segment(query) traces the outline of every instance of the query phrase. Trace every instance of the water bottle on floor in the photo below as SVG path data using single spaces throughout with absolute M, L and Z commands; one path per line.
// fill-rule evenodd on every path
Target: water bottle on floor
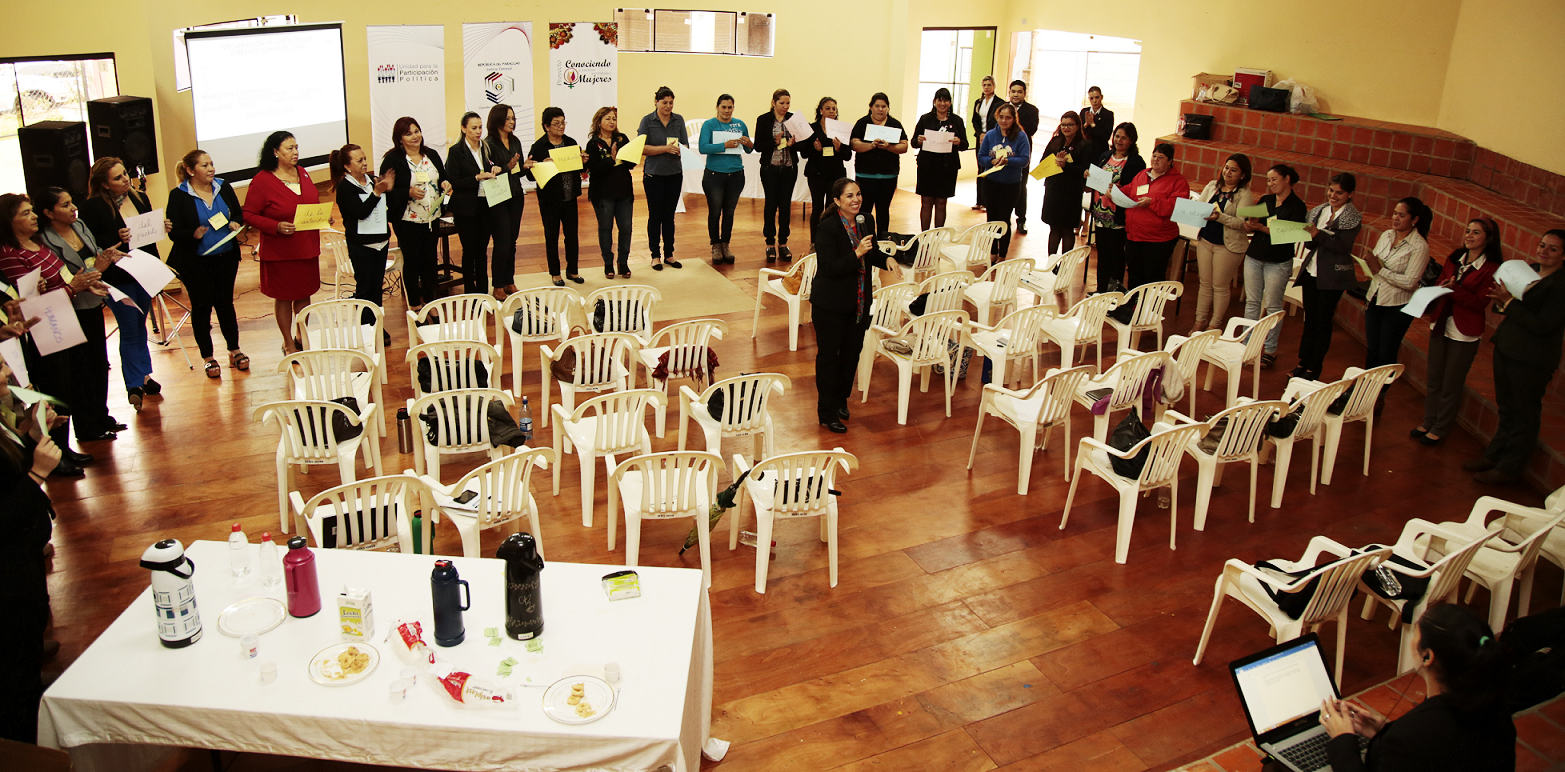
M 248 540 L 241 527 L 241 523 L 233 523 L 229 537 L 230 563 L 233 575 L 236 580 L 241 580 L 248 575 L 250 568 L 250 557 Z
M 523 397 L 521 410 L 519 417 L 518 425 L 523 437 L 523 443 L 530 442 L 533 436 L 533 419 L 528 399 L 527 397 Z

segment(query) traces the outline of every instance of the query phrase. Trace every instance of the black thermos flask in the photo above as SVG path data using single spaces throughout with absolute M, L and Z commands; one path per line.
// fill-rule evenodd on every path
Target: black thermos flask
M 467 581 L 460 579 L 451 560 L 436 560 L 431 580 L 434 620 L 434 633 L 437 645 L 447 647 L 459 645 L 466 638 L 462 612 L 470 608 L 470 591 Z
M 523 532 L 510 535 L 498 549 L 496 557 L 505 562 L 506 633 L 515 640 L 533 639 L 541 635 L 543 628 L 541 601 L 540 573 L 544 566 L 543 557 L 538 553 L 536 541 L 531 534 Z

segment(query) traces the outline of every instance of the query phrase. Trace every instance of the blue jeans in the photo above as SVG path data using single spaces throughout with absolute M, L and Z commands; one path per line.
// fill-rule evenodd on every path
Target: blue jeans
M 138 305 L 134 307 L 111 299 L 108 304 L 117 322 L 122 375 L 127 390 L 142 387 L 146 378 L 152 375 L 153 369 L 149 351 L 146 324 L 147 313 L 140 309 L 151 308 L 151 298 L 140 285 L 126 282 L 124 286 L 116 286 Z
M 1257 320 L 1282 310 L 1284 293 L 1292 273 L 1292 261 L 1273 263 L 1263 262 L 1252 257 L 1246 257 L 1244 263 L 1245 319 Z M 1273 327 L 1264 344 L 1265 353 L 1276 354 L 1281 325 Z
M 614 256 L 613 231 L 617 225 L 619 233 L 618 258 L 618 270 L 623 273 L 629 271 L 628 260 L 630 249 L 630 233 L 634 196 L 617 199 L 597 199 L 592 202 L 597 218 L 599 247 L 607 272 L 615 269 Z
M 708 207 L 708 227 L 710 243 L 713 245 L 730 243 L 731 239 L 736 207 L 744 186 L 745 176 L 743 170 L 728 173 L 714 171 L 709 169 L 704 172 L 703 187 Z

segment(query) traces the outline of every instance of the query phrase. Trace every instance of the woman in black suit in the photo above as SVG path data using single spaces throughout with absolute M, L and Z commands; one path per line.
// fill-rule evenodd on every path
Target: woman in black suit
M 859 185 L 851 179 L 840 178 L 831 187 L 832 202 L 825 207 L 815 234 L 817 269 L 811 293 L 812 321 L 817 339 L 816 372 L 819 422 L 835 433 L 846 433 L 849 414 L 847 403 L 865 334 L 871 322 L 870 307 L 873 294 L 873 268 L 890 269 L 889 256 L 877 250 L 875 243 L 875 223 L 869 215 L 860 213 L 864 203 Z
M 1505 700 L 1505 686 L 1510 672 L 1499 642 L 1484 620 L 1466 607 L 1443 604 L 1427 610 L 1417 622 L 1414 640 L 1428 697 L 1395 722 L 1359 706 L 1340 701 L 1327 701 L 1321 708 L 1321 722 L 1332 738 L 1326 747 L 1332 770 L 1339 772 L 1415 770 L 1422 772 L 1509 772 L 1515 769 L 1516 730 Z M 1371 738 L 1361 759 L 1359 736 Z
M 393 175 L 371 176 L 369 157 L 359 145 L 349 143 L 329 154 L 329 168 L 336 187 L 335 201 L 343 219 L 344 239 L 355 277 L 354 299 L 366 301 L 380 308 L 383 304 L 383 289 L 390 232 L 387 216 L 386 195 L 393 183 Z M 361 317 L 362 324 L 374 324 L 374 314 L 366 308 Z M 383 326 L 383 345 L 388 348 L 392 345 L 389 329 Z
M 485 122 L 487 134 L 484 141 L 490 162 L 502 168 L 510 180 L 511 198 L 502 204 L 491 206 L 490 218 L 493 243 L 491 280 L 496 288 L 495 296 L 499 298 L 519 291 L 513 281 L 519 231 L 525 203 L 524 189 L 521 184 L 523 170 L 531 164 L 525 157 L 526 149 L 515 135 L 516 123 L 515 111 L 508 105 L 498 104 L 491 108 Z
M 449 194 L 452 189 L 439 156 L 425 148 L 421 128 L 415 119 L 404 116 L 395 122 L 392 132 L 393 146 L 383 157 L 379 171 L 380 175 L 392 174 L 393 184 L 386 194 L 387 216 L 402 252 L 404 284 L 409 310 L 419 313 L 425 304 L 438 298 L 440 293 L 436 276 L 436 239 L 432 225 L 441 213 L 441 193 Z
M 483 182 L 497 177 L 504 171 L 489 159 L 487 145 L 481 140 L 483 128 L 480 116 L 473 111 L 463 115 L 461 122 L 462 139 L 448 150 L 445 166 L 452 188 L 449 204 L 462 248 L 464 293 L 475 294 L 488 292 L 488 246 L 492 228 L 491 205 L 482 186 Z M 503 299 L 503 293 L 496 287 L 496 297 Z
M 241 256 L 236 234 L 243 226 L 243 210 L 233 187 L 216 176 L 212 157 L 198 148 L 184 155 L 176 170 L 182 184 L 169 192 L 165 211 L 172 227 L 168 234 L 172 243 L 168 264 L 178 272 L 189 293 L 191 302 L 191 328 L 204 363 L 204 371 L 209 378 L 220 378 L 220 366 L 214 356 L 210 319 L 215 310 L 227 349 L 230 366 L 240 371 L 249 370 L 249 359 L 240 349 L 234 287 Z
M 1068 111 L 1061 116 L 1058 126 L 1040 156 L 1053 155 L 1062 172 L 1045 179 L 1045 193 L 1040 219 L 1049 226 L 1048 254 L 1061 254 L 1075 246 L 1076 231 L 1082 219 L 1081 201 L 1085 186 L 1085 177 L 1096 151 L 1092 143 L 1083 132 L 1079 115 L 1073 111 Z
M 811 137 L 800 145 L 801 154 L 807 159 L 805 174 L 812 201 L 810 212 L 811 253 L 815 253 L 814 236 L 831 188 L 834 182 L 847 176 L 844 163 L 852 157 L 852 150 L 848 143 L 829 137 L 825 130 L 825 119 L 838 120 L 838 106 L 836 100 L 830 97 L 822 97 L 815 111 L 815 121 L 811 125 L 814 131 Z

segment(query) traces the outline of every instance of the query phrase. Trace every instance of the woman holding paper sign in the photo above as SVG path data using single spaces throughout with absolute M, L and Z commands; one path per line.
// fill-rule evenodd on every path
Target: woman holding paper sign
M 274 300 L 274 316 L 282 341 L 282 351 L 285 356 L 300 351 L 294 332 L 294 316 L 311 302 L 313 292 L 320 288 L 319 259 L 320 249 L 319 230 L 296 230 L 294 220 L 299 205 L 319 204 L 318 191 L 307 173 L 298 168 L 299 152 L 298 143 L 291 133 L 277 130 L 266 138 L 258 156 L 259 171 L 251 181 L 243 207 L 244 221 L 259 234 L 260 286 L 263 293 Z
M 110 365 L 107 353 L 107 335 L 103 314 L 104 298 L 89 292 L 78 292 L 72 298 L 72 307 L 87 342 L 62 351 L 74 388 L 71 395 L 59 395 L 73 406 L 80 441 L 102 438 L 103 431 L 93 432 L 94 427 L 111 431 L 116 424 L 106 406 Z M 69 193 L 58 187 L 48 189 L 34 201 L 40 229 L 34 239 L 61 259 L 68 274 L 79 274 L 102 270 L 111 266 L 123 256 L 115 250 L 101 250 L 92 234 L 78 218 L 77 209 Z M 132 393 L 131 403 L 139 409 L 141 396 L 139 391 Z M 57 440 L 63 448 L 63 432 Z
M 1244 264 L 1244 284 L 1246 296 L 1245 319 L 1257 320 L 1282 309 L 1283 296 L 1292 272 L 1292 261 L 1295 251 L 1293 244 L 1272 244 L 1268 223 L 1273 218 L 1302 223 L 1308 215 L 1306 205 L 1292 190 L 1300 177 L 1291 166 L 1279 164 L 1269 168 L 1266 177 L 1267 192 L 1255 206 L 1266 208 L 1268 218 L 1246 217 L 1243 228 L 1252 235 Z M 1261 365 L 1269 369 L 1275 362 L 1281 324 L 1273 327 L 1265 342 Z
M 122 246 L 129 252 L 131 237 L 125 218 L 152 213 L 150 201 L 144 193 L 135 189 L 123 163 L 116 157 L 99 157 L 89 172 L 87 199 L 81 203 L 80 217 L 100 245 L 108 245 L 111 250 Z M 151 307 L 152 297 L 131 275 L 111 264 L 103 272 L 103 281 L 127 295 L 135 303 L 111 302 L 109 306 L 117 322 L 122 376 L 129 401 L 139 412 L 144 395 L 155 396 L 161 393 L 161 385 L 152 378 L 153 369 L 146 333 L 146 317 Z M 154 256 L 160 256 L 155 244 L 146 244 L 139 249 Z M 166 217 L 162 225 L 165 233 L 171 230 L 172 224 Z
M 442 194 L 450 194 L 453 188 L 438 154 L 425 152 L 421 128 L 415 118 L 404 116 L 394 123 L 392 134 L 394 145 L 383 157 L 379 171 L 381 175 L 392 174 L 394 182 L 387 194 L 387 213 L 403 256 L 403 275 L 410 310 L 419 313 L 425 305 L 441 295 L 436 274 L 437 256 L 437 240 L 432 225 L 440 215 Z
M 382 306 L 384 277 L 390 232 L 385 197 L 393 183 L 392 175 L 370 176 L 371 165 L 367 153 L 358 145 L 349 143 L 329 155 L 329 167 L 336 186 L 336 202 L 344 221 L 344 239 L 355 277 L 353 298 L 370 303 L 377 307 Z M 360 318 L 363 324 L 374 324 L 374 314 L 366 309 Z M 392 344 L 389 331 L 383 326 L 383 346 L 388 347 Z
M 748 129 L 742 121 L 733 117 L 734 97 L 724 93 L 717 99 L 716 118 L 703 122 L 697 149 L 707 158 L 702 183 L 708 206 L 708 226 L 712 264 L 733 263 L 735 259 L 729 245 L 731 239 L 735 209 L 744 185 L 744 172 L 741 154 L 754 151 Z M 666 261 L 669 266 L 679 268 L 678 263 Z
M 685 122 L 681 115 L 673 112 L 675 93 L 665 85 L 656 90 L 654 97 L 655 110 L 641 119 L 637 133 L 646 137 L 643 181 L 647 199 L 650 257 L 653 270 L 662 271 L 665 259 L 674 266 L 675 232 L 674 216 L 683 193 L 683 163 L 680 158 L 681 148 L 689 145 Z
M 445 166 L 452 188 L 449 205 L 462 247 L 464 293 L 483 294 L 489 292 L 489 241 L 492 230 L 492 206 L 486 186 L 500 188 L 494 197 L 499 205 L 508 200 L 510 191 L 508 182 L 499 178 L 505 171 L 488 157 L 487 147 L 481 140 L 483 128 L 480 116 L 474 112 L 467 112 L 461 119 L 462 140 L 449 148 Z M 501 287 L 496 287 L 493 295 L 502 301 L 506 295 Z M 495 186 L 492 180 L 499 180 L 499 186 Z
M 889 231 L 889 206 L 896 192 L 901 154 L 905 154 L 909 147 L 907 136 L 900 122 L 889 114 L 889 96 L 878 91 L 872 96 L 867 114 L 855 123 L 851 135 L 852 150 L 859 154 L 855 170 L 855 177 L 861 188 L 864 208 L 873 210 L 877 230 L 876 239 L 884 238 Z
M 1397 362 L 1402 341 L 1412 322 L 1412 317 L 1400 312 L 1416 289 L 1429 261 L 1429 251 L 1426 239 L 1431 227 L 1431 211 L 1419 198 L 1407 197 L 1396 203 L 1391 218 L 1391 228 L 1383 232 L 1365 263 L 1372 278 L 1366 297 L 1364 316 L 1366 347 L 1365 370 Z
M 791 120 L 795 126 L 804 121 L 788 109 L 791 105 L 791 96 L 786 89 L 776 89 L 772 96 L 771 109 L 756 119 L 755 149 L 760 159 L 760 175 L 765 200 L 763 212 L 763 235 L 767 244 L 766 263 L 791 262 L 791 254 L 787 245 L 790 229 L 792 195 L 797 181 L 798 143 L 804 133 L 791 131 L 787 126 Z
M 243 227 L 242 209 L 232 186 L 215 177 L 215 167 L 209 155 L 198 149 L 186 154 L 175 169 L 182 183 L 170 192 L 166 207 L 172 226 L 168 236 L 173 244 L 168 262 L 179 273 L 191 298 L 191 326 L 208 378 L 220 378 L 220 366 L 215 358 L 211 334 L 211 317 L 214 310 L 227 347 L 230 366 L 238 370 L 249 370 L 249 358 L 240 350 L 234 295 L 235 281 L 241 257 L 236 233 Z
M 1125 209 L 1114 203 L 1109 190 L 1136 177 L 1147 167 L 1137 147 L 1138 132 L 1133 123 L 1125 122 L 1116 127 L 1112 136 L 1111 147 L 1098 158 L 1097 165 L 1109 174 L 1109 187 L 1100 193 L 1094 192 L 1091 212 L 1097 241 L 1096 291 L 1100 293 L 1110 291 L 1111 282 L 1123 282 L 1125 278 Z
M 954 194 L 960 167 L 960 153 L 968 149 L 966 126 L 962 118 L 952 112 L 953 100 L 949 91 L 943 87 L 935 92 L 931 111 L 921 116 L 915 127 L 913 141 L 920 151 L 916 158 L 917 174 L 916 192 L 920 197 L 920 230 L 945 226 L 947 202 Z M 952 135 L 941 146 L 941 150 L 925 149 L 926 135 L 932 131 Z
M 1167 265 L 1179 236 L 1178 226 L 1170 220 L 1177 199 L 1189 198 L 1189 182 L 1173 166 L 1175 148 L 1169 143 L 1158 143 L 1152 153 L 1150 166 L 1134 177 L 1129 185 L 1120 187 L 1122 192 L 1135 200 L 1135 205 L 1126 207 L 1127 260 L 1129 272 L 1129 290 L 1151 282 L 1163 281 L 1167 273 Z
M 493 242 L 490 279 L 499 298 L 502 287 L 507 294 L 514 294 L 519 290 L 514 283 L 515 262 L 520 225 L 524 211 L 525 191 L 521 183 L 523 172 L 533 164 L 526 159 L 526 149 L 515 135 L 516 118 L 514 109 L 504 104 L 497 104 L 490 109 L 485 121 L 487 134 L 484 142 L 489 162 L 504 169 L 509 182 L 511 197 L 501 204 L 490 204 L 491 237 Z
M 1006 260 L 1011 239 L 1010 217 L 1017 204 L 1030 157 L 1030 139 L 1017 122 L 1015 105 L 1005 102 L 995 112 L 996 127 L 984 135 L 977 154 L 978 164 L 982 170 L 1001 168 L 984 178 L 987 222 L 1005 222 L 1008 228 L 995 242 L 992 248 L 998 260 Z
M 1432 318 L 1427 362 L 1425 412 L 1424 421 L 1409 434 L 1422 444 L 1432 446 L 1440 443 L 1454 424 L 1461 404 L 1467 375 L 1478 350 L 1486 322 L 1485 316 L 1494 275 L 1503 260 L 1500 232 L 1493 220 L 1482 216 L 1466 223 L 1462 246 L 1447 259 L 1435 285 L 1452 291 L 1428 304 L 1424 314 Z
M 808 158 L 805 173 L 812 200 L 810 215 L 811 253 L 815 252 L 814 235 L 820 219 L 820 214 L 829 198 L 829 191 L 836 180 L 846 177 L 845 163 L 852 155 L 851 148 L 841 140 L 829 135 L 826 122 L 838 120 L 838 105 L 836 100 L 830 97 L 823 97 L 819 102 L 815 112 L 815 121 L 811 126 L 814 133 L 801 146 L 801 153 Z
M 1352 250 L 1361 226 L 1361 214 L 1351 202 L 1357 179 L 1350 173 L 1345 172 L 1332 175 L 1328 189 L 1328 201 L 1314 208 L 1307 216 L 1305 230 L 1310 239 L 1303 243 L 1305 258 L 1294 283 L 1303 290 L 1304 322 L 1299 351 L 1300 363 L 1290 375 L 1318 381 L 1332 340 L 1335 310 L 1343 292 L 1357 285 Z
M 1213 209 L 1196 240 L 1199 281 L 1199 291 L 1191 337 L 1207 329 L 1224 330 L 1230 298 L 1230 289 L 1243 264 L 1249 238 L 1243 227 L 1243 220 L 1237 216 L 1237 209 L 1253 205 L 1255 196 L 1249 189 L 1253 167 L 1245 154 L 1232 154 L 1225 160 L 1220 177 L 1208 183 L 1198 199 L 1212 205 Z
M 576 202 L 581 192 L 581 171 L 586 155 L 575 140 L 564 133 L 567 123 L 562 109 L 551 106 L 543 110 L 542 121 L 545 134 L 536 141 L 529 151 L 529 167 L 526 173 L 539 183 L 538 197 L 540 214 L 544 227 L 546 255 L 553 286 L 563 286 L 559 253 L 560 235 L 564 233 L 567 279 L 576 284 L 584 283 L 584 278 L 578 275 L 578 215 Z M 559 171 L 561 158 L 576 162 L 564 164 L 574 169 Z
M 1061 116 L 1060 121 L 1043 152 L 1043 156 L 1053 156 L 1060 172 L 1044 179 L 1045 192 L 1040 219 L 1049 227 L 1048 254 L 1059 254 L 1075 246 L 1075 237 L 1082 218 L 1081 201 L 1085 186 L 1085 176 L 1094 154 L 1094 147 L 1082 130 L 1080 117 L 1073 111 L 1068 111 Z
M 606 279 L 614 279 L 616 266 L 613 240 L 615 225 L 619 230 L 618 271 L 621 278 L 632 278 L 628 262 L 630 247 L 630 231 L 634 200 L 631 172 L 640 161 L 619 160 L 619 155 L 632 141 L 617 129 L 617 108 L 609 106 L 598 109 L 593 118 L 591 137 L 588 142 L 586 166 L 592 181 L 589 197 L 597 217 L 599 245 Z M 636 154 L 633 147 L 628 153 Z

